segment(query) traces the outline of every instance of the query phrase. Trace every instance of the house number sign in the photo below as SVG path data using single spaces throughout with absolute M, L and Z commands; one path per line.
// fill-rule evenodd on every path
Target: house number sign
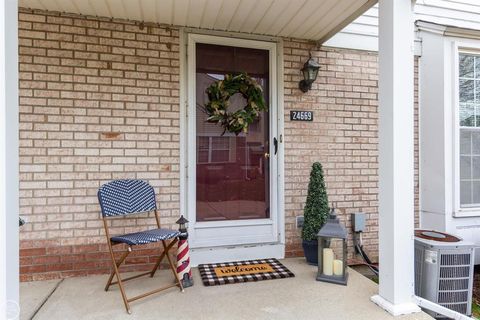
M 290 111 L 290 120 L 293 121 L 313 121 L 313 112 L 311 111 Z

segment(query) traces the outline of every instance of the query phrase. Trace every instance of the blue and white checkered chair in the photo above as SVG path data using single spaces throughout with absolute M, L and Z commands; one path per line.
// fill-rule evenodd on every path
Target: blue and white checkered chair
M 183 287 L 169 254 L 169 250 L 177 243 L 180 232 L 168 229 L 161 228 L 156 202 L 154 190 L 148 183 L 140 180 L 115 180 L 101 186 L 98 192 L 98 196 L 108 245 L 112 261 L 113 269 L 108 280 L 105 290 L 107 291 L 111 285 L 115 284 L 119 285 L 122 296 L 127 312 L 131 313 L 129 302 L 142 298 L 177 285 L 183 293 Z M 163 251 L 159 257 L 154 267 L 151 271 L 123 279 L 120 277 L 119 268 L 132 250 L 132 246 L 154 243 L 161 242 L 163 246 Z M 170 267 L 175 277 L 175 283 L 171 285 L 142 294 L 128 299 L 123 286 L 123 282 L 146 275 L 153 277 L 160 264 L 164 257 L 167 258 Z M 157 224 L 157 228 L 138 232 L 114 236 L 110 236 L 107 219 L 112 218 L 141 213 L 154 212 Z M 113 245 L 123 244 L 127 245 L 127 251 L 123 253 L 119 260 L 115 260 Z M 112 282 L 114 276 L 118 277 L 116 282 Z

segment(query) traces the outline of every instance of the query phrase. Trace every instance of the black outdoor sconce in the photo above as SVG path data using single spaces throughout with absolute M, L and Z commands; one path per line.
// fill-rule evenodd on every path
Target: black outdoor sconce
M 309 59 L 305 63 L 302 69 L 301 70 L 303 74 L 304 79 L 299 82 L 299 87 L 301 91 L 305 93 L 311 89 L 312 83 L 316 80 L 320 66 L 310 55 Z

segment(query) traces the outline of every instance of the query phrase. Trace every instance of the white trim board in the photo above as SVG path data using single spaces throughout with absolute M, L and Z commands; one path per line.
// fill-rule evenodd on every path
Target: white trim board
M 378 35 L 369 35 L 340 32 L 330 39 L 323 44 L 323 46 L 350 49 L 370 51 L 378 51 Z
M 190 256 L 192 263 L 192 267 L 196 267 L 200 264 L 230 262 L 248 260 L 271 258 L 283 259 L 285 256 L 285 246 L 282 244 L 262 244 L 264 245 L 248 246 L 223 247 L 211 248 L 190 249 Z
M 373 35 L 356 34 L 352 33 L 339 33 L 329 40 L 321 46 L 329 47 L 346 49 L 366 51 L 378 52 L 378 37 Z M 414 39 L 414 56 L 421 56 L 422 50 L 422 43 L 420 39 Z
M 19 228 L 18 224 L 19 210 L 19 175 L 18 171 L 19 161 L 18 155 L 19 145 L 19 133 L 18 76 L 18 5 L 16 0 L 1 1 L 0 8 L 0 58 L 0 183 L 0 307 L 0 318 L 4 318 L 8 314 L 14 319 L 18 316 L 19 288 Z

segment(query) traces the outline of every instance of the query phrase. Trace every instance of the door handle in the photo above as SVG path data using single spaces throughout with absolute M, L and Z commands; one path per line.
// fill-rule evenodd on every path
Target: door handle
M 276 137 L 273 138 L 274 148 L 274 155 L 276 155 L 278 150 L 278 141 Z

